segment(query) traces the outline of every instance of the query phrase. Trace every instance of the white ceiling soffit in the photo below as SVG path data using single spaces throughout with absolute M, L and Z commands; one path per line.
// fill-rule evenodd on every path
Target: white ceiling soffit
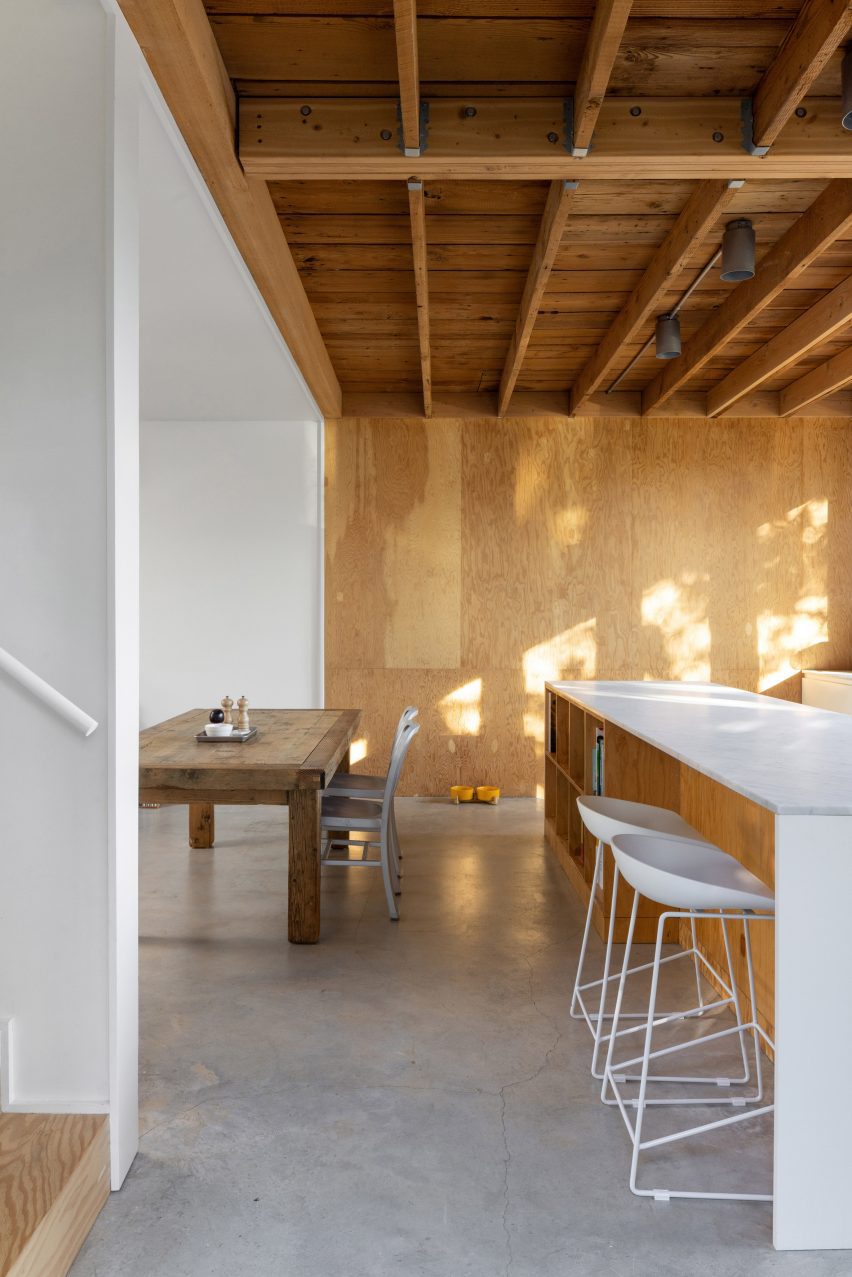
M 320 414 L 266 308 L 165 108 L 142 93 L 140 112 L 140 401 L 142 420 L 320 420 Z

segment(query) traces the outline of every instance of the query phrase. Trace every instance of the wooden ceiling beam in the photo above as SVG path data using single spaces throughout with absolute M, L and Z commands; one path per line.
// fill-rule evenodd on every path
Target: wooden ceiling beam
M 850 276 L 739 365 L 707 393 L 707 416 L 717 416 L 738 400 L 756 389 L 771 377 L 794 365 L 810 350 L 852 322 L 852 276 Z
M 852 235 L 852 180 L 833 181 L 760 261 L 754 278 L 739 284 L 723 303 L 685 344 L 681 356 L 668 362 L 666 366 L 644 390 L 642 400 L 643 412 L 649 412 L 663 404 L 694 376 L 787 288 L 837 240 Z
M 788 416 L 799 412 L 807 406 L 849 385 L 852 381 L 852 348 L 848 348 L 803 376 L 781 391 L 779 399 L 779 409 L 782 416 Z
M 400 106 L 402 125 L 403 145 L 406 157 L 419 156 L 421 147 L 419 66 L 417 32 L 416 0 L 393 0 L 394 24 L 400 92 Z
M 201 0 L 119 0 L 120 8 L 144 54 L 167 103 L 239 251 L 323 415 L 339 415 L 341 400 L 340 386 L 264 180 L 245 175 L 234 152 L 235 104 L 233 92 Z
M 343 417 L 423 418 L 422 395 L 411 391 L 361 390 L 353 388 L 344 392 Z M 433 398 L 433 418 L 495 419 L 497 413 L 497 395 L 492 391 L 452 391 L 436 387 Z M 564 391 L 516 391 L 508 419 L 548 416 L 570 420 L 568 396 Z M 610 396 L 593 396 L 582 413 L 585 418 L 619 418 L 639 422 L 640 412 L 638 392 L 616 392 Z M 779 413 L 779 392 L 760 391 L 745 398 L 721 415 L 724 420 L 735 420 L 778 417 Z M 655 411 L 651 417 L 668 421 L 705 420 L 704 394 L 692 394 L 677 397 L 665 411 Z M 801 416 L 842 418 L 848 422 L 852 412 L 852 393 L 842 390 L 817 404 L 804 407 Z
M 579 414 L 590 398 L 604 383 L 622 353 L 624 346 L 635 340 L 661 303 L 663 297 L 694 256 L 696 247 L 703 241 L 733 197 L 736 187 L 729 182 L 709 181 L 697 185 L 665 240 L 655 253 L 642 278 L 592 356 L 575 381 L 571 397 L 572 413 Z
M 766 157 L 750 156 L 741 144 L 741 99 L 714 98 L 604 99 L 596 124 L 594 147 L 586 157 L 571 156 L 562 99 L 432 99 L 427 146 L 416 166 L 420 180 L 655 180 L 852 178 L 852 148 L 840 122 L 840 98 L 808 99 L 804 118 L 793 116 Z M 239 153 L 246 174 L 268 180 L 406 180 L 411 164 L 399 150 L 397 99 L 259 98 L 240 102 Z M 310 107 L 310 127 L 301 111 Z
M 408 193 L 414 270 L 424 416 L 432 416 L 432 388 L 430 322 L 425 204 L 422 182 L 413 179 L 408 181 Z
M 777 55 L 763 76 L 754 95 L 752 103 L 754 146 L 761 148 L 771 146 L 819 76 L 852 23 L 852 4 L 847 0 L 806 0 Z
M 632 6 L 632 0 L 598 0 L 592 19 L 589 34 L 575 88 L 573 104 L 573 155 L 585 156 L 588 150 Z
M 550 186 L 540 228 L 526 280 L 518 315 L 503 369 L 498 396 L 498 416 L 505 415 L 524 359 L 545 289 L 557 255 L 577 184 L 555 181 Z

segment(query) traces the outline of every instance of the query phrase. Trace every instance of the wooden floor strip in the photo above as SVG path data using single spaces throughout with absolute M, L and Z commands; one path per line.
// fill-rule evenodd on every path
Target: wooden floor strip
M 64 1277 L 109 1194 L 108 1151 L 108 1120 L 104 1116 L 0 1114 L 0 1277 Z

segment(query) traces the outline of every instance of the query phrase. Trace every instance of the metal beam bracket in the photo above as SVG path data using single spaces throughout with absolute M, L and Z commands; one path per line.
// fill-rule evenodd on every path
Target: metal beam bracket
M 563 100 L 564 148 L 571 156 L 584 157 L 587 152 L 584 148 L 575 149 L 573 144 L 574 130 L 574 101 L 572 96 Z
M 401 100 L 397 102 L 398 145 L 403 155 L 410 158 L 417 158 L 427 149 L 428 141 L 429 106 L 427 100 L 421 100 L 419 116 L 419 148 L 406 148 L 404 140 Z
M 592 143 L 587 147 L 574 147 L 574 101 L 573 97 L 564 100 L 563 107 L 563 114 L 565 133 L 565 148 L 574 158 L 584 158 L 593 148 Z
M 765 156 L 769 150 L 769 146 L 756 146 L 754 142 L 754 126 L 753 103 L 751 98 L 743 98 L 741 102 L 741 122 L 742 126 L 741 139 L 742 146 L 747 153 L 753 156 L 760 157 Z

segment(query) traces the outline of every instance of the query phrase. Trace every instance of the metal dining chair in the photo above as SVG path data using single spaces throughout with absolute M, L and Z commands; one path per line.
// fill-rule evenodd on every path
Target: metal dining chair
M 387 780 L 387 774 L 353 774 L 338 771 L 331 779 L 325 791 L 325 795 L 371 800 L 381 802 Z M 409 705 L 402 712 L 394 734 L 390 754 L 391 760 L 398 743 L 403 729 L 419 715 L 419 708 Z M 397 864 L 402 857 L 393 810 L 391 810 L 391 830 L 392 848 Z
M 344 867 L 370 867 L 381 868 L 390 919 L 399 919 L 396 897 L 402 891 L 395 840 L 394 797 L 407 753 L 413 739 L 420 730 L 420 724 L 408 722 L 402 729 L 395 744 L 380 801 L 374 801 L 361 797 L 354 798 L 327 792 L 321 802 L 322 863 L 326 865 Z M 333 851 L 352 847 L 361 848 L 363 854 L 359 858 L 331 856 Z M 377 858 L 368 854 L 377 847 L 379 854 Z M 368 835 L 364 837 L 353 836 L 360 833 Z

